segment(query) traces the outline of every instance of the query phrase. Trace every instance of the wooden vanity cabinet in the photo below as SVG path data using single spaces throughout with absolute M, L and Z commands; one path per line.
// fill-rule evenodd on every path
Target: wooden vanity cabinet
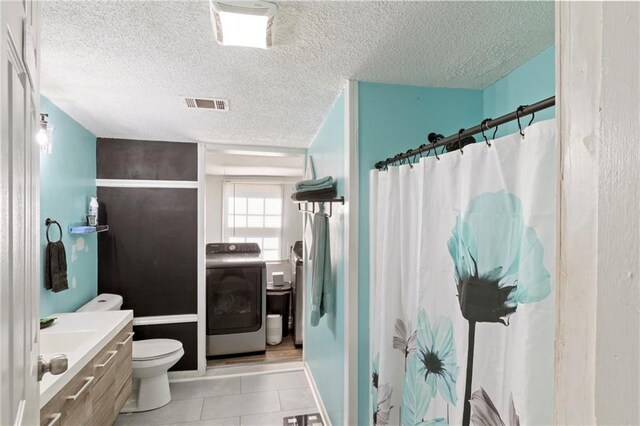
M 112 425 L 131 392 L 132 354 L 132 324 L 130 323 L 113 339 L 59 392 L 41 409 L 41 426 L 74 426 L 89 425 L 93 426 Z

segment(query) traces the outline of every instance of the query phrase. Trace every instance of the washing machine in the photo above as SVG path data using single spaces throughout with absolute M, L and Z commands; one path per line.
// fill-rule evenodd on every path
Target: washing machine
M 214 356 L 263 352 L 266 348 L 266 263 L 262 257 L 260 247 L 254 243 L 215 243 L 206 245 L 206 316 L 207 356 Z

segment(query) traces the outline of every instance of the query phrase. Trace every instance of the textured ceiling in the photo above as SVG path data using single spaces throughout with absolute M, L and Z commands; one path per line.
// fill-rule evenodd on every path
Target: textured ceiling
M 206 1 L 91 1 L 77 2 L 43 1 L 42 62 L 42 93 L 99 137 L 305 147 L 311 142 L 346 79 L 436 87 L 483 88 L 500 78 L 553 42 L 553 2 L 352 2 L 348 1 L 278 2 L 273 49 L 267 50 L 219 46 L 215 41 Z M 179 96 L 229 98 L 231 110 L 227 113 L 187 109 Z

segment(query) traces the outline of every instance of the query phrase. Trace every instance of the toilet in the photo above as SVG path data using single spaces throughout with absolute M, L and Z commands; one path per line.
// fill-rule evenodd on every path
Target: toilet
M 184 350 L 181 342 L 173 339 L 148 339 L 144 340 L 137 340 L 132 342 L 132 369 L 133 387 L 132 394 L 121 412 L 136 412 L 152 410 L 162 407 L 171 401 L 171 396 L 167 371 L 179 361 L 184 354 Z M 120 310 L 124 299 L 118 295 L 105 293 L 98 296 L 80 308 L 79 312 Z

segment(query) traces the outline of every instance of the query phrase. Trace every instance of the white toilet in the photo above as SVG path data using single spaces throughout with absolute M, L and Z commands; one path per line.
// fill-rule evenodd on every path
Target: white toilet
M 132 367 L 133 387 L 132 394 L 121 412 L 135 412 L 153 410 L 168 404 L 171 400 L 170 390 L 167 371 L 180 360 L 185 353 L 181 342 L 173 339 L 148 339 L 132 341 Z M 98 295 L 98 296 L 80 308 L 77 312 L 120 310 L 123 300 L 121 296 L 107 293 Z

